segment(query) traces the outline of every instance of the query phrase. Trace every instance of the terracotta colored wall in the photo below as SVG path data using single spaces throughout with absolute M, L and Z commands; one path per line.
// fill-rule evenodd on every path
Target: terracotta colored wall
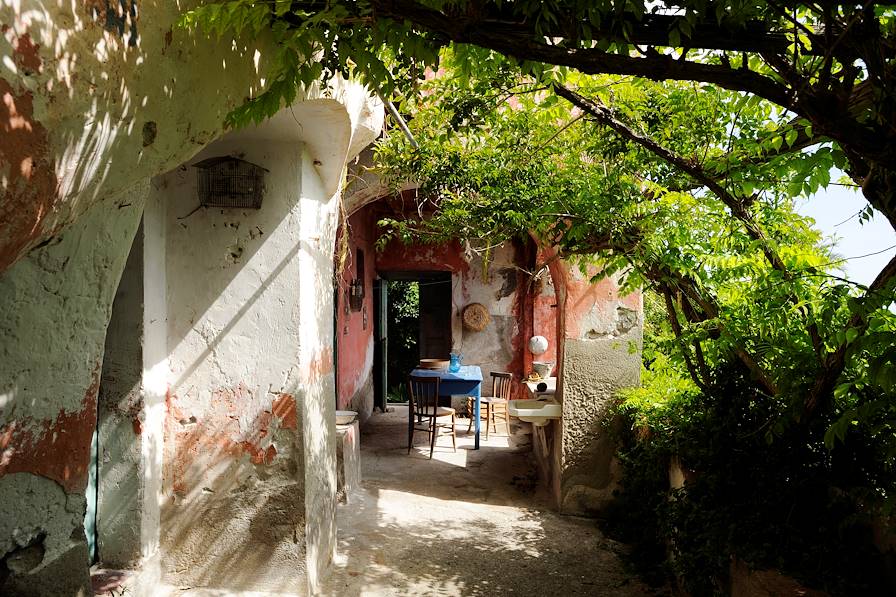
M 522 386 L 518 383 L 531 369 L 531 355 L 528 351 L 528 340 L 533 335 L 534 321 L 539 321 L 551 342 L 553 323 L 543 323 L 554 316 L 552 292 L 549 284 L 537 283 L 532 286 L 526 270 L 531 270 L 534 260 L 533 248 L 523 243 L 508 243 L 494 250 L 486 270 L 481 258 L 458 241 L 436 245 L 405 245 L 399 242 L 391 242 L 377 257 L 377 271 L 446 271 L 452 273 L 452 337 L 454 350 L 463 353 L 465 362 L 480 365 L 486 379 L 483 390 L 486 395 L 491 391 L 489 374 L 493 371 L 510 371 L 515 377 L 514 397 L 523 397 Z M 480 333 L 463 328 L 462 323 L 463 308 L 472 303 L 481 303 L 488 309 L 491 319 L 489 326 Z
M 462 245 L 458 242 L 454 242 L 435 245 L 406 245 L 397 241 L 391 241 L 376 257 L 376 266 L 379 271 L 446 271 L 461 275 L 467 274 L 471 265 L 464 259 Z
M 341 226 L 337 234 L 336 261 L 337 268 L 341 267 L 336 298 L 337 376 L 337 405 L 339 409 L 358 410 L 365 419 L 373 405 L 372 369 L 373 365 L 374 315 L 373 290 L 376 268 L 374 217 L 370 209 L 365 208 L 351 216 L 346 225 Z M 356 256 L 359 249 L 364 252 L 364 288 L 365 294 L 361 310 L 354 311 L 349 308 L 349 284 L 355 279 L 357 267 Z

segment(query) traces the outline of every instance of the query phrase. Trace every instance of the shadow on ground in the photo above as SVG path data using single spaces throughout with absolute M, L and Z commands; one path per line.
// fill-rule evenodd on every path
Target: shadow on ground
M 465 434 L 466 420 L 458 423 L 458 451 L 453 453 L 449 436 L 439 438 L 432 461 L 423 434 L 415 441 L 416 447 L 408 456 L 406 442 L 406 410 L 397 406 L 394 412 L 372 417 L 362 435 L 362 470 L 364 490 L 351 495 L 349 503 L 339 508 L 339 556 L 322 594 L 343 596 L 454 595 L 598 595 L 629 596 L 658 594 L 625 569 L 621 560 L 625 547 L 603 536 L 593 520 L 558 515 L 548 509 L 547 496 L 536 489 L 531 462 L 526 451 L 510 447 L 507 436 L 493 434 L 479 451 L 472 450 L 473 436 Z

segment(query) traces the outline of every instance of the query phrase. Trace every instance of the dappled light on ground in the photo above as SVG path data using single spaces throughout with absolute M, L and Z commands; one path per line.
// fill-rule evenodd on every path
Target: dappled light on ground
M 472 450 L 473 434 L 466 434 L 467 420 L 458 420 L 458 451 L 453 453 L 449 436 L 440 438 L 431 461 L 423 437 L 416 438 L 414 451 L 407 455 L 406 408 L 397 406 L 392 413 L 374 415 L 363 431 L 361 444 L 363 488 L 338 510 L 339 544 L 337 559 L 322 593 L 341 596 L 458 595 L 663 595 L 640 582 L 621 562 L 625 547 L 603 536 L 593 520 L 562 516 L 548 509 L 547 495 L 537 489 L 528 451 L 511 447 L 506 436 L 492 433 L 479 451 Z

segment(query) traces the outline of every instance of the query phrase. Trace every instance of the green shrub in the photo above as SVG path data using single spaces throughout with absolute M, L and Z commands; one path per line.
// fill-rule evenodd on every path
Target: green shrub
M 694 596 L 724 593 L 729 584 L 728 569 L 734 555 L 756 567 L 777 569 L 810 586 L 838 595 L 879 595 L 889 592 L 879 555 L 872 546 L 870 532 L 871 505 L 893 495 L 893 479 L 887 444 L 874 438 L 868 427 L 855 427 L 832 449 L 825 445 L 825 433 L 838 415 L 780 426 L 775 423 L 790 418 L 789 405 L 754 391 L 744 370 L 731 363 L 715 372 L 716 384 L 712 394 L 700 393 L 657 363 L 645 374 L 644 387 L 628 392 L 619 407 L 630 429 L 621 439 L 625 486 L 613 515 L 626 539 L 637 543 L 635 556 L 648 558 L 641 567 L 661 571 L 667 545 L 672 555 L 671 569 Z M 690 473 L 683 489 L 668 492 L 668 464 L 676 456 Z

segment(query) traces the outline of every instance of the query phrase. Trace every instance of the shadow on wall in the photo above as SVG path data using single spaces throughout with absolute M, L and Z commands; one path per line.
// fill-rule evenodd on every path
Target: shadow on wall
M 190 397 L 169 396 L 165 443 L 166 498 L 162 512 L 163 569 L 170 580 L 179 586 L 207 586 L 241 590 L 276 590 L 304 592 L 305 546 L 304 472 L 300 409 L 303 397 L 294 383 L 274 392 L 250 388 L 241 382 L 236 387 L 205 391 Z M 300 249 L 297 243 L 265 277 L 222 329 L 207 339 L 208 345 L 178 378 L 188 380 L 198 367 L 217 364 L 219 345 L 241 341 L 232 331 L 243 318 L 258 315 L 259 299 L 296 259 Z M 298 344 L 288 347 L 297 361 Z M 261 350 L 270 350 L 261 337 Z
M 183 341 L 192 335 L 191 343 L 217 345 L 215 337 L 225 335 L 218 322 L 202 327 L 210 308 L 218 307 L 210 319 L 217 319 L 240 302 L 246 306 L 226 325 L 229 330 L 253 307 L 267 289 L 299 253 L 298 208 L 302 182 L 299 170 L 302 160 L 300 143 L 261 143 L 236 138 L 223 139 L 209 146 L 191 162 L 196 162 L 209 157 L 236 155 L 267 168 L 264 197 L 260 209 L 225 209 L 200 206 L 196 168 L 186 164 L 153 180 L 153 193 L 161 198 L 166 208 L 165 226 L 168 287 L 167 297 L 169 318 L 167 328 L 169 349 L 175 354 Z M 204 353 L 195 362 L 172 365 L 177 369 L 172 389 L 180 393 L 180 386 L 210 354 Z M 302 281 L 297 278 L 291 282 L 296 286 Z
M 19 567 L 11 581 L 39 593 L 41 583 L 86 583 L 88 559 L 83 525 L 91 440 L 96 424 L 96 410 L 105 332 L 117 283 L 139 220 L 146 189 L 141 185 L 126 194 L 130 206 L 99 215 L 93 213 L 61 236 L 57 242 L 32 253 L 0 276 L 0 300 L 9 314 L 0 323 L 0 491 L 18 496 L 0 501 L 8 506 L 0 512 L 0 560 L 43 533 L 43 552 L 36 565 Z M 3 588 L 16 593 L 17 584 Z
M 6 224 L 0 244 L 0 272 L 6 269 L 29 249 L 54 236 L 97 201 L 120 193 L 141 178 L 147 178 L 177 165 L 220 134 L 224 116 L 245 97 L 261 89 L 258 63 L 248 44 L 214 40 L 176 28 L 176 22 L 185 6 L 165 0 L 88 0 L 82 3 L 3 3 L 0 7 L 0 55 L 10 57 L 0 64 L 0 169 L 10 173 L 0 197 L 0 220 Z M 205 90 L 209 91 L 200 103 L 194 100 Z
M 187 335 L 194 334 L 201 336 L 201 344 L 203 348 L 186 367 L 177 371 L 176 376 L 171 385 L 171 393 L 178 394 L 185 392 L 190 393 L 194 388 L 184 386 L 201 366 L 207 365 L 222 344 L 233 340 L 233 329 L 249 316 L 258 316 L 258 304 L 263 295 L 298 255 L 299 249 L 298 245 L 283 256 L 283 257 L 266 278 L 260 281 L 250 296 L 243 301 L 242 305 L 220 330 L 207 330 L 195 328 L 182 329 L 172 326 L 168 330 L 174 334 L 169 335 L 169 343 L 175 345 Z M 201 320 L 202 316 L 229 283 L 229 280 L 218 279 L 214 284 L 196 285 L 196 296 L 200 300 L 207 297 L 208 301 L 203 310 L 201 304 L 191 309 L 190 320 Z M 266 346 L 272 339 L 259 337 L 253 340 L 268 349 L 275 349 L 275 346 Z M 207 290 L 220 287 L 219 294 L 214 296 Z M 178 336 L 179 331 L 184 332 L 184 336 Z M 240 270 L 235 268 L 234 275 Z M 199 388 L 200 392 L 206 388 Z
M 313 583 L 319 562 L 329 563 L 335 531 L 335 444 L 333 428 L 332 292 L 320 292 L 332 285 L 333 202 L 317 186 L 308 155 L 270 143 L 263 144 L 273 161 L 255 160 L 270 169 L 270 187 L 260 211 L 245 213 L 198 212 L 183 222 L 169 212 L 168 298 L 170 363 L 174 382 L 168 397 L 165 468 L 166 492 L 162 518 L 163 564 L 168 581 L 183 588 L 204 586 L 232 590 L 305 592 L 306 576 Z M 244 247 L 235 258 L 230 241 L 239 234 L 249 234 Z M 172 201 L 179 209 L 188 210 L 189 205 Z

